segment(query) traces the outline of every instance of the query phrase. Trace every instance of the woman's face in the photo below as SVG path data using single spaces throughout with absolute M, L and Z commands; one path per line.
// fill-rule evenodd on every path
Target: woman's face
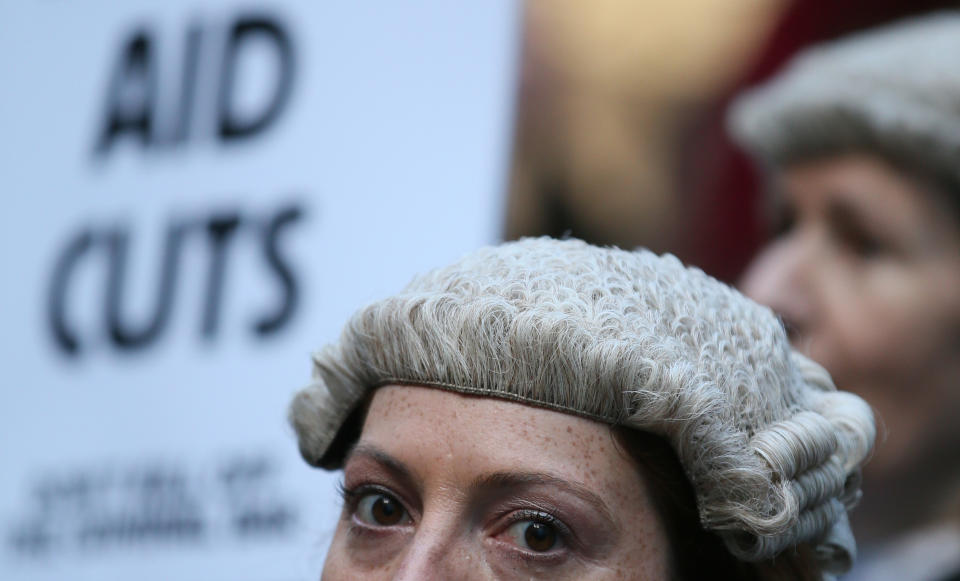
M 881 471 L 898 467 L 937 429 L 935 420 L 960 401 L 954 386 L 960 377 L 960 236 L 954 212 L 937 195 L 922 188 L 875 157 L 851 154 L 790 166 L 777 176 L 783 222 L 782 234 L 764 250 L 748 270 L 742 285 L 745 293 L 781 314 L 797 346 L 829 370 L 839 387 L 860 393 L 875 407 L 889 434 L 869 469 Z
M 666 580 L 668 571 L 668 547 L 665 533 L 647 493 L 636 464 L 617 446 L 610 428 L 599 423 L 565 414 L 496 399 L 465 396 L 432 388 L 388 385 L 375 393 L 358 442 L 346 459 L 344 473 L 345 504 L 323 572 L 323 580 L 511 580 L 515 579 L 588 580 Z

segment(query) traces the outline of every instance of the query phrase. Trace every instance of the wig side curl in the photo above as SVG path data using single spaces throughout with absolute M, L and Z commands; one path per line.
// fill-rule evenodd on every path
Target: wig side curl
M 326 347 L 314 356 L 314 382 L 296 396 L 289 411 L 303 457 L 311 464 L 328 469 L 339 468 L 352 437 L 350 416 L 375 387 L 392 383 L 425 385 L 462 393 L 507 399 L 660 435 L 670 442 L 695 490 L 702 526 L 721 535 L 730 551 L 747 562 L 768 559 L 797 543 L 813 543 L 824 572 L 841 573 L 849 568 L 856 550 L 845 517 L 859 495 L 859 468 L 871 449 L 875 429 L 870 408 L 856 396 L 836 391 L 824 369 L 790 348 L 780 321 L 768 310 L 695 269 L 685 268 L 675 257 L 593 247 L 576 240 L 530 239 L 479 250 L 456 263 L 419 277 L 398 295 L 371 304 L 352 316 L 337 345 Z

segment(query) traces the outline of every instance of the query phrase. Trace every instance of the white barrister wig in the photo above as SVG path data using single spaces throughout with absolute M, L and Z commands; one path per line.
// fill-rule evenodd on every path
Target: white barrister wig
M 539 238 L 481 249 L 448 266 L 415 279 L 399 294 L 367 306 L 352 316 L 339 341 L 314 355 L 314 382 L 295 396 L 290 412 L 302 455 L 311 464 L 332 470 L 341 467 L 346 449 L 357 437 L 356 409 L 377 386 L 414 383 L 460 393 L 506 399 L 661 435 L 671 444 L 695 490 L 702 526 L 721 535 L 731 553 L 743 560 L 760 562 L 800 543 L 811 543 L 825 572 L 842 573 L 851 566 L 855 548 L 846 517 L 859 495 L 859 471 L 874 442 L 875 430 L 871 409 L 857 396 L 836 390 L 826 371 L 791 348 L 781 324 L 772 311 L 671 256 L 591 246 L 581 241 Z
M 906 21 L 807 50 L 794 59 L 782 73 L 767 84 L 747 93 L 732 104 L 727 123 L 734 138 L 765 165 L 777 167 L 799 160 L 848 151 L 864 151 L 881 155 L 895 165 L 960 192 L 960 12 L 942 12 Z

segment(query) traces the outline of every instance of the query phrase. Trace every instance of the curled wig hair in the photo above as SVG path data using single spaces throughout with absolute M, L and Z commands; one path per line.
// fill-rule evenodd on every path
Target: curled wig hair
M 773 169 L 808 159 L 855 151 L 874 153 L 898 168 L 933 183 L 953 195 L 953 202 L 960 205 L 960 164 L 955 163 L 960 149 L 960 79 L 955 56 L 960 50 L 960 11 L 947 11 L 917 17 L 807 49 L 791 61 L 774 79 L 745 93 L 733 103 L 727 120 L 732 136 L 763 165 Z
M 289 411 L 302 455 L 310 464 L 328 469 L 339 469 L 358 428 L 352 415 L 373 389 L 386 384 L 418 384 L 461 393 L 505 399 L 581 416 L 612 425 L 658 434 L 670 443 L 695 491 L 701 526 L 720 535 L 732 555 L 744 561 L 763 561 L 803 542 L 813 546 L 822 571 L 835 574 L 847 571 L 856 551 L 846 514 L 858 499 L 860 466 L 872 448 L 875 432 L 871 409 L 857 396 L 836 390 L 825 370 L 791 348 L 780 321 L 770 311 L 696 269 L 686 268 L 675 257 L 594 247 L 580 241 L 541 238 L 485 248 L 414 280 L 401 293 L 366 306 L 351 318 L 338 341 L 314 355 L 313 382 L 295 396 Z

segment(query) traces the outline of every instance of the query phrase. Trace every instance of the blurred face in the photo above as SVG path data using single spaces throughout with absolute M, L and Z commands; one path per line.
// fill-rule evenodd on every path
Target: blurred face
M 619 449 L 608 426 L 566 414 L 494 399 L 464 396 L 432 388 L 388 385 L 375 393 L 358 442 L 347 458 L 344 473 L 345 505 L 323 572 L 322 580 L 533 580 L 667 580 L 668 547 L 665 534 L 633 461 Z
M 960 348 L 960 237 L 953 209 L 945 206 L 937 195 L 924 189 L 878 159 L 864 155 L 845 155 L 788 167 L 778 176 L 783 227 L 781 236 L 769 245 L 750 267 L 742 284 L 745 293 L 781 314 L 797 346 L 829 370 L 839 387 L 861 393 L 876 409 L 889 434 L 868 470 L 881 471 L 897 468 L 912 455 L 921 454 L 925 445 L 957 409 Z

